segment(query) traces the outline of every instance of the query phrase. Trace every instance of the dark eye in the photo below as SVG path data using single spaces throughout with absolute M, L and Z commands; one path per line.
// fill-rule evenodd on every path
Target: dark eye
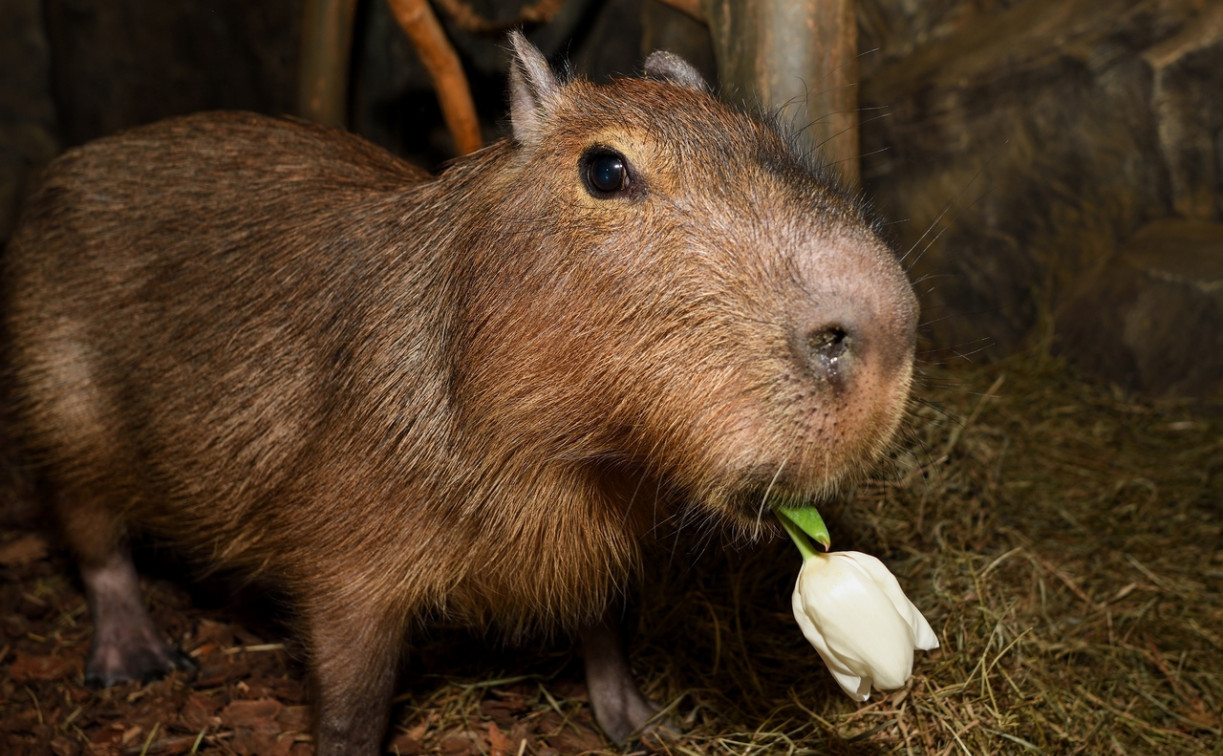
M 611 150 L 597 148 L 588 151 L 583 157 L 582 166 L 583 177 L 587 190 L 596 198 L 605 198 L 626 192 L 630 185 L 630 174 L 627 162 L 623 156 Z

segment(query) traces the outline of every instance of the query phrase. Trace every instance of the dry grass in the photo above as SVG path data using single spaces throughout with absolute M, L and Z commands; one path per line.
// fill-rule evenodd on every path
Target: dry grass
M 867 551 L 885 559 L 938 632 L 943 649 L 919 655 L 911 687 L 858 705 L 843 696 L 795 626 L 787 608 L 799 557 L 787 542 L 749 549 L 693 548 L 682 540 L 665 544 L 644 582 L 634 656 L 648 693 L 667 704 L 685 734 L 652 750 L 677 754 L 949 754 L 1044 753 L 1223 754 L 1223 524 L 1223 404 L 1137 401 L 1079 382 L 1052 359 L 1029 357 L 987 367 L 927 370 L 909 436 L 885 481 L 863 485 L 843 503 L 824 508 L 837 548 Z M 480 696 L 457 684 L 443 686 L 406 714 L 414 723 L 431 714 L 435 732 L 462 730 L 480 719 Z M 550 695 L 545 681 L 533 706 L 566 716 L 582 707 L 582 700 Z
M 858 706 L 842 697 L 793 628 L 786 600 L 796 563 L 784 545 L 695 566 L 691 585 L 653 600 L 645 616 L 655 691 L 664 696 L 688 686 L 679 710 L 695 727 L 675 752 L 984 753 L 1223 753 L 1219 743 L 1223 702 L 1223 558 L 1220 521 L 1223 444 L 1218 409 L 1173 402 L 1139 403 L 1075 382 L 1054 361 L 1030 358 L 985 368 L 928 373 L 906 448 L 896 456 L 892 479 L 863 486 L 847 501 L 827 512 L 838 548 L 865 550 L 885 558 L 940 634 L 942 650 L 919 657 L 913 687 Z

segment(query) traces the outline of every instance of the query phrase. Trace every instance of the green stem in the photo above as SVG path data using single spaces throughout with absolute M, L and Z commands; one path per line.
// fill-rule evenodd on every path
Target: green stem
M 789 518 L 779 514 L 779 520 L 785 530 L 799 550 L 804 560 L 817 555 L 813 545 L 796 525 Z

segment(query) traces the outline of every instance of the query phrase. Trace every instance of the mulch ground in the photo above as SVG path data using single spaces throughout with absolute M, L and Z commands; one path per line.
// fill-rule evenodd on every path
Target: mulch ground
M 99 690 L 83 684 L 83 665 L 92 629 L 70 556 L 56 543 L 53 532 L 26 503 L 14 506 L 11 498 L 0 547 L 0 755 L 159 754 L 215 753 L 302 756 L 313 752 L 303 655 L 277 612 L 258 616 L 267 599 L 254 591 L 238 591 L 236 598 L 220 594 L 231 586 L 202 591 L 188 581 L 188 571 L 146 555 L 141 565 L 158 576 L 144 579 L 145 597 L 155 621 L 194 661 L 197 669 L 146 683 L 130 682 Z M 406 671 L 395 714 L 402 723 L 392 735 L 387 752 L 403 754 L 577 753 L 608 748 L 589 713 L 581 669 L 569 646 L 561 643 L 530 649 L 507 649 L 459 632 L 442 630 L 420 647 Z
M 857 705 L 842 695 L 789 616 L 789 593 L 799 563 L 788 543 L 726 544 L 710 532 L 664 537 L 640 582 L 632 649 L 639 680 L 680 732 L 664 743 L 634 744 L 630 750 L 693 755 L 775 753 L 887 754 L 1016 753 L 1223 754 L 1223 402 L 1136 399 L 1077 379 L 1055 361 L 1039 354 L 986 367 L 924 368 L 905 436 L 879 475 L 823 509 L 837 548 L 872 552 L 885 560 L 943 640 L 939 651 L 919 654 L 910 686 Z M 95 691 L 81 681 L 91 626 L 73 567 L 20 482 L 0 468 L 0 754 L 310 754 L 309 705 L 301 656 L 272 600 L 250 591 L 195 581 L 156 551 L 145 555 L 147 601 L 160 628 L 197 662 L 195 672 Z M 559 641 L 510 650 L 459 632 L 439 630 L 414 649 L 401 683 L 388 752 L 406 754 L 566 754 L 613 751 L 593 725 L 580 668 L 569 645 Z

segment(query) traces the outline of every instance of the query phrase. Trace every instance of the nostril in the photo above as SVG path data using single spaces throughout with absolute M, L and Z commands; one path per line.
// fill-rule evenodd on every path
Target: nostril
M 839 326 L 834 325 L 810 333 L 807 342 L 809 353 L 814 357 L 831 361 L 836 361 L 848 350 L 849 337 L 845 330 Z
M 807 334 L 804 346 L 804 356 L 817 380 L 827 381 L 839 386 L 845 379 L 848 368 L 847 359 L 851 350 L 852 339 L 847 329 L 836 323 L 812 331 Z

